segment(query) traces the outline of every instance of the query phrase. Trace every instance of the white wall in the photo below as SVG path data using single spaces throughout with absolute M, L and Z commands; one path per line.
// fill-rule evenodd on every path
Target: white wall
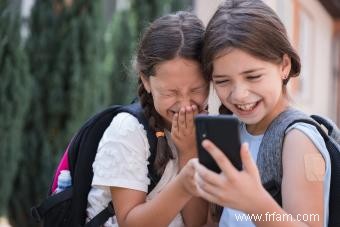
M 194 3 L 194 10 L 196 13 L 198 15 L 206 26 L 209 20 L 212 16 L 218 6 L 224 0 L 195 0 Z
M 332 90 L 332 67 L 331 63 L 332 47 L 333 26 L 333 22 L 330 16 L 318 1 L 314 0 L 299 0 L 299 2 L 304 9 L 309 12 L 312 18 L 312 23 L 313 35 L 310 39 L 312 51 L 311 50 L 310 62 L 301 67 L 309 67 L 310 77 L 311 78 L 310 85 L 310 97 L 297 97 L 297 103 L 306 111 L 312 113 L 318 113 L 329 117 L 335 120 L 335 112 L 332 107 L 333 100 L 332 98 L 336 92 Z M 305 42 L 303 39 L 299 42 Z
M 204 0 L 195 0 L 194 3 L 194 10 L 198 16 L 203 22 L 206 25 L 216 10 L 218 6 L 223 0 L 208 0 L 210 1 Z M 220 102 L 213 88 L 212 83 L 210 86 L 210 92 L 208 101 L 209 107 L 209 113 L 213 114 L 217 114 L 218 113 L 218 109 L 220 105 Z

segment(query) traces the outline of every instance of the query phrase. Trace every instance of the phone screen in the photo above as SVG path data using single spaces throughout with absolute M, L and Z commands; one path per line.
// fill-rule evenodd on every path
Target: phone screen
M 229 159 L 232 163 L 238 170 L 242 170 L 242 164 L 240 156 L 240 148 L 241 144 L 240 142 L 239 121 L 236 117 L 228 115 L 218 115 L 214 116 L 210 115 L 198 115 L 195 117 L 196 133 L 196 137 L 198 150 L 198 154 L 199 162 L 205 166 L 209 169 L 218 173 L 221 171 L 214 159 L 211 156 L 201 145 L 204 139 L 208 139 L 214 143 Z

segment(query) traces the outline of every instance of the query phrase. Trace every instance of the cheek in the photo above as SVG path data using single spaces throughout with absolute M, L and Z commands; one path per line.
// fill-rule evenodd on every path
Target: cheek
M 201 105 L 205 103 L 207 101 L 209 93 L 207 92 L 203 92 L 205 93 L 201 93 L 192 95 L 192 98 L 191 99 L 196 103 Z
M 282 83 L 281 81 L 273 81 L 270 83 L 267 84 L 272 84 L 272 86 L 263 86 L 263 90 L 266 90 L 268 95 L 273 97 L 276 97 L 274 98 L 281 96 L 283 94 L 283 90 Z
M 167 98 L 161 97 L 163 98 L 158 97 L 154 97 L 154 104 L 155 108 L 159 113 L 167 111 L 168 107 L 169 109 L 173 103 L 172 98 Z
M 225 103 L 227 99 L 229 92 L 228 88 L 224 87 L 215 87 L 215 91 L 218 97 L 221 101 L 221 102 Z
M 192 94 L 190 97 L 191 103 L 197 105 L 197 107 L 201 110 L 202 110 L 206 109 L 208 102 L 208 97 L 209 93 L 208 92 L 204 92 L 202 93 Z
M 156 95 L 153 95 L 153 102 L 155 110 L 159 113 L 161 112 L 162 108 L 162 99 Z

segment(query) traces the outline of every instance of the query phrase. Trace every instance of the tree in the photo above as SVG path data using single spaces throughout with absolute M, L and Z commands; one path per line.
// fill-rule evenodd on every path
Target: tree
M 114 13 L 111 25 L 106 35 L 106 42 L 109 50 L 107 54 L 105 64 L 107 72 L 111 75 L 111 95 L 110 95 L 112 103 L 128 103 L 132 101 L 137 94 L 137 75 L 133 68 L 133 60 L 139 36 L 147 25 L 156 18 L 167 13 L 185 9 L 186 7 L 190 6 L 190 0 L 167 0 L 163 1 L 151 0 L 130 0 L 131 7 Z
M 162 1 L 154 0 L 132 0 L 132 2 L 131 7 L 135 14 L 136 14 L 137 24 L 137 30 L 138 34 L 143 31 L 146 26 L 152 21 L 158 17 L 162 16 L 162 15 L 180 10 L 188 10 L 191 5 L 192 5 L 191 0 L 166 0 Z
M 104 58 L 103 33 L 100 8 L 101 1 L 83 0 L 65 1 L 57 0 L 51 1 L 37 0 L 32 10 L 30 21 L 30 35 L 26 45 L 31 67 L 31 72 L 35 81 L 33 99 L 30 105 L 30 113 L 25 120 L 25 135 L 23 149 L 25 157 L 22 161 L 16 179 L 16 187 L 11 198 L 11 217 L 15 226 L 34 226 L 29 217 L 30 207 L 42 201 L 46 194 L 54 170 L 58 161 L 70 138 L 88 117 L 108 104 L 108 91 L 109 77 L 102 71 Z
M 115 12 L 111 25 L 104 39 L 100 10 L 101 1 L 85 0 L 36 0 L 30 19 L 30 35 L 26 44 L 26 50 L 29 56 L 30 72 L 35 82 L 32 91 L 32 102 L 30 102 L 29 113 L 25 117 L 24 139 L 21 151 L 24 155 L 15 180 L 15 187 L 11 196 L 10 205 L 10 216 L 14 226 L 34 226 L 28 213 L 31 206 L 40 203 L 46 195 L 51 178 L 58 161 L 70 138 L 88 117 L 108 104 L 127 103 L 135 96 L 135 76 L 131 69 L 131 61 L 136 45 L 137 39 L 146 23 L 167 12 L 171 11 L 171 2 L 180 1 L 132 0 L 130 9 Z M 144 7 L 140 10 L 138 6 Z
M 23 155 L 21 148 L 21 144 L 23 135 L 22 131 L 24 123 L 23 118 L 27 114 L 28 104 L 30 100 L 32 81 L 29 72 L 27 57 L 23 48 L 20 35 L 20 8 L 17 7 L 17 3 L 9 0 L 4 0 L 0 2 L 0 75 L 1 79 L 0 88 L 0 152 L 0 180 L 1 184 L 0 191 L 0 217 L 8 214 L 8 207 L 9 199 L 13 186 L 14 179 L 18 168 L 18 164 Z
M 107 50 L 105 61 L 105 67 L 106 71 L 110 77 L 110 102 L 116 104 L 123 104 L 130 103 L 136 95 L 136 77 L 132 67 L 132 57 L 134 53 L 136 45 L 136 24 L 135 19 L 131 13 L 130 9 L 125 9 L 127 10 L 118 11 L 114 13 L 111 25 L 109 27 L 105 37 L 108 52 Z

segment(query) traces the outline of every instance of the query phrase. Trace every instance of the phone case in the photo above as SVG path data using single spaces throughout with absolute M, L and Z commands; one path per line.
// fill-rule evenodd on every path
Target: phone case
M 239 121 L 236 117 L 228 115 L 218 115 L 214 116 L 210 115 L 197 115 L 195 118 L 196 132 L 196 136 L 198 151 L 198 156 L 200 163 L 204 165 L 211 170 L 219 173 L 221 171 L 214 159 L 211 156 L 202 146 L 201 144 L 204 139 L 208 139 L 212 141 L 216 146 L 220 148 L 238 170 L 242 170 L 242 164 L 240 156 L 240 144 Z

